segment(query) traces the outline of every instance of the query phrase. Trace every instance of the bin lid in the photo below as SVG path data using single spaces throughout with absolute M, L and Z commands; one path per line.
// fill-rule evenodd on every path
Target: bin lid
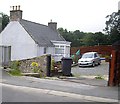
M 70 57 L 64 57 L 60 60 L 72 60 L 72 58 Z

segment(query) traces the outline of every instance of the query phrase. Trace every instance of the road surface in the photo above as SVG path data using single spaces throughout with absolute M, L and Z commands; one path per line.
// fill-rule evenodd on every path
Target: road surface
M 102 102 L 100 101 L 109 102 L 116 102 L 118 98 L 118 90 L 115 86 L 115 88 L 102 87 L 87 85 L 79 83 L 67 82 L 69 81 L 56 80 L 42 79 L 30 77 L 17 77 L 9 76 L 4 70 L 2 74 L 2 79 L 0 84 L 2 85 L 2 100 L 6 102 L 29 102 L 27 101 L 32 102 Z

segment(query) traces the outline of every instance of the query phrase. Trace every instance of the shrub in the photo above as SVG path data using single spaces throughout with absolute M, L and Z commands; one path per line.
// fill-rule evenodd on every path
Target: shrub
M 78 59 L 79 59 L 77 55 L 74 55 L 74 57 L 72 59 L 74 63 L 78 63 Z
M 36 62 L 32 62 L 31 66 L 34 67 L 38 67 L 38 63 Z
M 21 71 L 19 69 L 20 62 L 18 61 L 12 61 L 10 65 L 11 70 L 8 72 L 12 75 L 17 76 L 21 76 Z
M 111 57 L 107 55 L 106 54 L 105 58 L 108 59 Z
M 20 70 L 16 69 L 13 69 L 9 71 L 10 74 L 14 76 L 21 76 L 21 74 Z
M 54 69 L 55 61 L 52 57 L 51 64 L 51 70 L 54 70 L 55 68 Z
M 40 72 L 40 70 L 37 62 L 32 62 L 31 65 L 33 68 L 33 72 L 36 73 Z
M 105 57 L 105 61 L 108 62 L 109 62 L 110 56 L 106 55 Z
M 10 68 L 13 69 L 17 69 L 15 70 L 19 69 L 20 62 L 18 61 L 12 61 L 10 64 Z
M 99 75 L 94 78 L 96 79 L 105 79 L 100 75 Z

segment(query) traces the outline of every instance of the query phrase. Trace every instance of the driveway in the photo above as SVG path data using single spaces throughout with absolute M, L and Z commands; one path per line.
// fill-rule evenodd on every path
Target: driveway
M 83 75 L 88 76 L 96 76 L 100 75 L 101 76 L 105 76 L 109 74 L 109 63 L 104 61 L 103 62 L 102 60 L 101 65 L 93 67 L 80 67 L 78 66 L 74 67 L 73 66 L 71 71 L 74 75 L 79 76 Z
M 109 63 L 104 61 L 103 62 L 102 60 L 101 65 L 93 67 L 80 67 L 78 66 L 72 67 L 71 71 L 72 73 L 75 77 L 76 78 L 66 79 L 69 81 L 80 83 L 86 84 L 88 85 L 103 86 L 107 86 L 108 84 L 109 70 Z

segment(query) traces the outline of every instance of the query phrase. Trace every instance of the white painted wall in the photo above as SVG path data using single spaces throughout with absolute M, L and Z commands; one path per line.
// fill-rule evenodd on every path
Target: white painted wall
M 24 29 L 18 21 L 13 21 L 9 23 L 5 29 L 1 32 L 0 37 L 2 40 L 1 39 L 0 44 L 5 45 L 11 46 L 11 60 L 18 60 L 30 58 L 38 56 L 37 55 L 37 46 L 34 41 L 30 36 Z
M 0 33 L 0 44 L 2 47 L 2 35 Z
M 37 56 L 39 56 L 43 55 L 44 51 L 44 47 L 39 47 L 37 44 Z
M 54 55 L 55 53 L 55 47 L 47 47 L 47 54 L 49 54 Z
M 65 57 L 70 57 L 70 46 L 65 46 Z
M 54 55 L 55 51 L 55 48 L 53 47 L 46 47 L 46 53 L 45 54 L 49 54 Z M 37 46 L 37 56 L 40 56 L 44 54 L 44 48 L 45 47 L 41 47 Z
M 3 60 L 2 55 L 3 55 L 2 52 L 3 49 L 2 48 L 4 47 L 0 46 L 0 68 L 2 65 Z

